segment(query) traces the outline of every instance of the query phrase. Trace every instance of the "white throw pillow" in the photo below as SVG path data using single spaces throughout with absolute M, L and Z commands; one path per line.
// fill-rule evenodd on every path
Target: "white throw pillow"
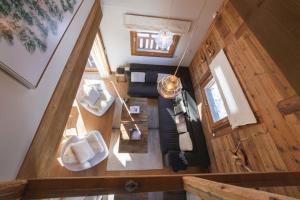
M 157 79 L 157 83 L 158 82 L 165 77 L 169 76 L 172 74 L 158 73 Z
M 87 141 L 88 140 L 84 139 L 80 141 L 75 143 L 71 144 L 71 148 L 76 157 L 80 163 L 83 163 L 89 160 L 95 156 L 95 154 L 91 147 Z
M 99 94 L 99 97 L 94 105 L 92 105 L 88 104 L 90 108 L 95 109 L 95 110 L 103 108 L 107 104 L 108 100 L 104 92 L 105 91 L 101 91 Z
M 88 92 L 85 97 L 84 99 L 85 103 L 91 106 L 95 105 L 101 94 L 102 93 L 95 88 L 93 86 Z
M 179 142 L 180 150 L 183 151 L 192 151 L 193 149 L 193 147 L 192 140 L 191 140 L 189 132 L 185 132 L 187 133 L 180 134 L 179 137 Z
M 143 72 L 131 72 L 131 82 L 139 82 L 144 83 L 145 81 L 145 73 Z
M 187 132 L 187 128 L 185 118 L 183 114 L 179 114 L 181 115 L 177 115 L 176 114 L 175 119 L 177 130 L 178 133 L 183 133 Z

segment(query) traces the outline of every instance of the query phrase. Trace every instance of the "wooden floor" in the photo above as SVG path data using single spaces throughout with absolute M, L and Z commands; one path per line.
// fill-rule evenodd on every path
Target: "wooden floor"
M 69 120 L 66 127 L 68 134 L 73 131 L 74 132 L 80 133 L 92 130 L 99 130 L 103 137 L 108 147 L 109 146 L 112 129 L 114 109 L 114 105 L 110 108 L 104 116 L 100 117 L 95 116 L 90 113 L 80 106 L 75 102 L 72 110 L 70 115 L 76 118 Z M 48 171 L 44 173 L 46 177 L 69 177 L 92 176 L 116 176 L 139 175 L 157 175 L 174 174 L 170 169 L 166 168 L 159 170 L 152 170 L 130 171 L 106 171 L 107 162 L 107 158 L 102 162 L 96 166 L 90 169 L 84 171 L 78 172 L 72 172 L 64 168 L 60 163 L 58 158 L 60 157 L 60 148 L 58 148 L 53 163 L 49 163 Z M 127 97 L 127 83 L 122 82 L 118 82 L 115 80 L 115 76 L 111 76 L 108 80 L 103 80 L 108 89 L 113 92 L 115 96 Z M 190 168 L 189 170 L 177 173 L 176 174 L 185 173 L 183 174 L 195 173 L 199 173 L 204 172 L 198 168 Z M 62 142 L 64 139 L 62 137 Z

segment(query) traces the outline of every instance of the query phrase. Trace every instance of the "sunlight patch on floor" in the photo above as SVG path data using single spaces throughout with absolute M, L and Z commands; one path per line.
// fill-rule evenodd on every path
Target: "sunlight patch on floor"
M 130 153 L 119 153 L 119 143 L 120 138 L 119 138 L 113 147 L 113 153 L 118 159 L 124 168 L 125 166 L 126 168 L 126 163 L 132 161 L 132 159 L 130 155 Z

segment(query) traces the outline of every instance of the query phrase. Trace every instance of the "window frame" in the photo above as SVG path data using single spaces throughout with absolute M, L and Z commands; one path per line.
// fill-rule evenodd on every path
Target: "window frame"
M 98 29 L 98 30 L 95 37 L 92 47 L 93 48 L 94 43 L 97 43 L 100 54 L 102 60 L 104 65 L 104 67 L 108 74 L 112 74 L 111 68 L 107 58 L 106 51 L 103 40 L 102 35 L 100 29 Z M 85 72 L 98 72 L 98 70 L 97 66 L 93 66 L 96 68 L 89 68 L 86 65 L 85 69 Z M 89 57 L 91 54 L 90 52 Z M 88 60 L 87 61 L 88 63 Z
M 205 92 L 205 88 L 207 85 L 213 78 L 212 74 L 210 72 L 201 84 L 200 83 L 200 88 L 201 96 L 203 97 L 203 101 L 206 112 L 207 112 L 209 125 L 212 131 L 216 131 L 216 130 L 230 126 L 230 122 L 229 121 L 228 116 L 216 122 L 213 121 L 213 119 L 210 108 L 207 97 Z
M 97 66 L 89 67 L 86 65 L 85 70 L 85 72 L 98 72 L 98 70 Z M 89 56 L 90 56 L 90 55 L 89 54 Z M 89 58 L 88 59 L 89 61 Z M 88 61 L 87 60 L 87 62 L 88 62 Z
M 131 50 L 131 55 L 138 56 L 158 57 L 166 57 L 170 58 L 173 57 L 179 41 L 180 37 L 179 35 L 174 35 L 173 38 L 173 42 L 170 47 L 168 52 L 166 53 L 160 52 L 142 51 L 138 50 L 137 33 L 139 32 L 133 31 L 130 32 Z M 147 33 L 146 31 L 145 33 Z

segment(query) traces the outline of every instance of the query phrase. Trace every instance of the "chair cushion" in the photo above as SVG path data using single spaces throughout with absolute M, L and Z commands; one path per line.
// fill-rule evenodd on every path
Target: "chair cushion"
M 101 92 L 94 87 L 90 87 L 86 94 L 86 95 L 83 100 L 85 101 L 85 103 L 92 106 L 96 104 L 97 101 L 101 94 Z
M 84 139 L 72 144 L 71 143 L 71 148 L 79 162 L 82 163 L 83 163 L 89 160 L 95 156 L 95 154 L 91 147 L 87 141 L 87 140 Z
M 115 99 L 115 98 L 108 90 L 103 87 L 101 83 L 94 83 L 92 84 L 86 84 L 81 87 L 80 88 L 77 95 L 78 100 L 81 105 L 87 110 L 95 115 L 100 116 L 104 115 L 113 103 Z M 87 98 L 87 91 L 92 90 L 94 87 L 98 94 L 97 97 L 98 97 L 95 103 L 93 104 L 88 103 Z
M 104 151 L 104 147 L 101 144 L 98 138 L 93 131 L 92 133 L 88 134 L 88 137 L 87 135 L 86 139 L 88 142 L 90 146 L 94 152 L 95 153 L 99 153 Z

